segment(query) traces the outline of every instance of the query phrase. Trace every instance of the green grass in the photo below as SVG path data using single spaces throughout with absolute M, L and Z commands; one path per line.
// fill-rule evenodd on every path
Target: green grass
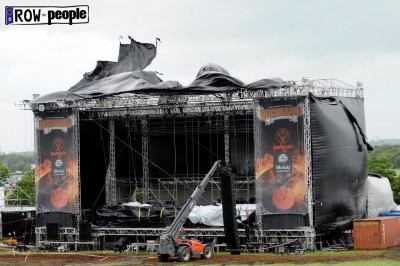
M 397 177 L 398 176 L 400 175 L 400 169 L 393 169 L 396 173 Z
M 312 263 L 300 264 L 303 265 L 321 266 L 324 265 L 347 266 L 377 266 L 381 265 L 388 266 L 395 266 L 400 265 L 399 261 L 388 259 L 374 259 L 367 261 L 359 261 L 337 262 L 316 263 Z M 216 263 L 214 264 L 207 264 L 207 266 L 247 266 L 245 265 L 252 266 L 266 265 L 283 266 L 297 266 L 301 263 L 275 263 L 271 264 L 259 263 L 252 263 L 248 264 L 244 263 L 238 264 L 232 264 L 226 263 L 220 264 Z M 157 263 L 151 265 L 161 265 L 159 266 L 168 265 L 191 266 L 195 266 L 202 265 L 197 262 L 195 263 L 179 263 L 175 262 L 171 263 Z M 102 266 L 120 266 L 135 265 L 131 262 L 122 262 L 118 263 L 102 264 Z
M 395 260 L 387 259 L 373 259 L 375 260 L 363 261 L 359 261 L 339 262 L 335 262 L 317 263 L 313 263 L 301 264 L 303 265 L 309 265 L 318 266 L 325 265 L 346 266 L 377 266 L 381 265 L 388 266 L 396 266 L 400 265 L 400 262 Z M 271 265 L 278 266 L 284 266 L 297 265 L 295 266 L 301 265 L 298 263 L 280 263 L 278 264 L 273 264 Z M 263 265 L 261 264 L 252 264 L 255 265 Z M 231 264 L 226 264 L 226 266 L 230 265 Z M 245 265 L 241 264 L 239 265 L 243 266 Z M 207 265 L 210 266 L 212 265 Z

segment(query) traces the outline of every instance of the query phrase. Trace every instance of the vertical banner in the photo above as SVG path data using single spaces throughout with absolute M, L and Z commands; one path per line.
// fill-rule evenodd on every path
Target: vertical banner
M 290 99 L 259 99 L 256 113 L 257 119 L 255 120 L 257 132 L 257 137 L 255 151 L 256 157 L 256 175 L 257 183 L 260 187 L 257 190 L 259 202 L 262 214 L 307 214 L 307 207 L 305 198 L 306 194 L 306 170 L 304 150 L 304 122 L 302 106 L 304 106 L 304 98 L 292 98 Z
M 37 136 L 37 151 L 38 159 L 36 165 L 35 177 L 36 195 L 36 213 L 53 212 L 66 212 L 76 214 L 78 211 L 77 207 L 78 189 L 78 167 L 74 144 L 76 120 L 72 110 L 54 113 L 36 114 L 36 121 L 35 128 Z

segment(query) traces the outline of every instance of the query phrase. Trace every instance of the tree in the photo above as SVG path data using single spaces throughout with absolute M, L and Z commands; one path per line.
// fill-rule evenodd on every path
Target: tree
M 375 144 L 374 149 L 374 150 L 369 153 L 370 156 L 377 157 L 384 157 L 390 160 L 394 167 L 395 168 L 400 168 L 399 161 L 396 162 L 396 158 L 400 158 L 400 145 L 388 145 L 376 146 Z
M 1 163 L 0 164 L 0 177 L 1 181 L 3 181 L 4 183 L 5 179 L 6 179 L 10 177 L 10 172 L 8 168 L 5 164 Z
M 400 176 L 396 178 L 391 182 L 392 192 L 393 190 L 394 201 L 397 203 L 395 204 L 400 204 Z
M 18 199 L 21 200 L 22 205 L 27 205 L 31 206 L 35 204 L 35 179 L 34 174 L 35 176 L 34 170 L 30 170 L 26 172 L 25 172 L 22 178 L 17 184 L 18 195 Z M 15 197 L 17 196 L 12 196 Z
M 152 193 L 150 189 L 145 189 L 140 187 L 136 187 L 134 194 L 134 197 L 137 199 L 132 199 L 145 204 L 146 199 L 149 200 L 150 200 L 154 199 L 154 195 Z
M 23 171 L 23 172 L 27 171 L 31 169 L 31 164 L 35 163 L 35 158 L 33 154 L 34 153 L 12 153 L 8 154 L 1 154 L 0 157 L 0 162 L 6 164 L 11 173 L 18 171 Z
M 391 181 L 396 178 L 396 173 L 392 168 L 392 164 L 390 160 L 388 158 L 384 157 L 370 156 L 368 159 L 368 170 L 370 173 L 374 173 L 379 174 L 386 177 Z
M 397 156 L 394 160 L 393 165 L 394 163 L 394 168 L 396 169 L 400 169 L 400 155 L 398 158 Z

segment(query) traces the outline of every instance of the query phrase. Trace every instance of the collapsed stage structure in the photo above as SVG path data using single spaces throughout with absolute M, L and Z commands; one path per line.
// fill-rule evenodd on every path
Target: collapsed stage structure
M 175 208 L 188 197 L 216 160 L 221 160 L 232 169 L 234 202 L 255 204 L 255 227 L 259 241 L 267 243 L 274 239 L 301 239 L 306 248 L 314 249 L 316 235 L 338 229 L 349 229 L 353 219 L 365 217 L 366 207 L 367 150 L 369 146 L 366 140 L 362 85 L 352 86 L 334 79 L 288 82 L 277 78 L 260 80 L 246 85 L 218 65 L 208 64 L 201 68 L 195 80 L 186 87 L 175 81 L 162 81 L 155 72 L 143 71 L 156 56 L 156 46 L 137 42 L 132 39 L 130 44 L 121 44 L 118 62 L 98 61 L 96 68 L 68 91 L 49 94 L 25 103 L 35 114 L 36 149 L 37 159 L 36 171 L 37 243 L 56 241 L 49 231 L 59 234 L 73 234 L 73 241 L 78 242 L 93 236 L 122 235 L 160 236 L 162 226 L 149 228 L 146 222 L 129 227 L 84 227 L 87 218 L 83 210 L 99 209 L 122 202 L 132 201 L 132 195 L 149 205 L 139 216 L 153 215 L 162 218 L 166 203 Z M 221 199 L 220 181 L 216 177 L 211 183 L 200 201 L 202 205 L 211 205 Z M 199 236 L 224 236 L 222 227 L 187 228 L 189 233 L 194 232 Z M 151 206 L 156 203 L 165 204 L 152 214 Z

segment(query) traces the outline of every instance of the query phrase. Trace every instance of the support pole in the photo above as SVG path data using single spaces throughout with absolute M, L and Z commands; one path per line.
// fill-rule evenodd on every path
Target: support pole
M 306 96 L 304 102 L 304 106 L 303 110 L 304 114 L 304 147 L 306 166 L 306 172 L 307 188 L 306 195 L 307 209 L 309 218 L 309 222 L 310 230 L 306 234 L 308 235 L 307 240 L 307 249 L 311 250 L 315 250 L 315 242 L 314 235 L 315 235 L 313 205 L 314 200 L 313 198 L 314 192 L 312 176 L 312 148 L 311 125 L 311 121 L 310 112 L 311 114 L 310 105 L 310 96 Z
M 263 192 L 262 187 L 262 183 L 260 179 L 256 179 L 255 181 L 256 191 L 256 222 L 258 229 L 258 241 L 262 241 L 263 235 L 263 225 L 262 227 L 263 219 L 262 214 L 263 210 L 262 201 L 262 194 Z M 258 101 L 257 99 L 254 109 L 253 119 L 254 135 L 254 147 L 260 147 L 261 143 L 260 128 L 260 124 L 258 120 L 260 113 L 260 106 Z M 254 158 L 260 158 L 262 154 L 258 154 L 260 149 L 255 148 L 254 151 Z M 256 168 L 255 171 L 257 170 Z
M 230 144 L 229 127 L 229 117 L 228 115 L 224 115 L 224 139 L 225 157 L 225 165 L 228 166 L 230 165 Z
M 148 200 L 149 186 L 149 170 L 148 149 L 148 128 L 147 119 L 143 119 L 141 120 L 142 126 L 142 159 L 143 169 L 142 188 L 144 193 L 143 194 L 143 200 L 146 201 Z
M 116 188 L 115 155 L 115 125 L 114 120 L 110 119 L 109 122 L 109 165 L 107 174 L 106 179 L 106 203 L 109 205 L 115 205 L 116 203 Z
M 35 148 L 34 146 L 35 152 L 35 160 L 36 166 L 40 165 L 41 161 L 40 150 L 40 139 L 39 124 L 39 120 L 38 116 L 35 115 L 34 118 L 34 126 Z M 39 246 L 41 240 L 42 234 L 38 233 L 37 232 L 35 228 L 36 240 L 36 246 Z M 37 210 L 37 202 L 36 202 L 38 198 L 38 189 L 35 188 L 35 206 Z
M 76 216 L 76 234 L 75 241 L 79 241 L 80 239 L 80 225 L 82 217 L 81 214 L 81 188 L 80 167 L 80 116 L 79 109 L 74 109 L 74 115 L 75 123 L 73 135 L 74 143 L 73 150 L 74 148 L 74 156 L 76 160 L 77 164 L 77 173 L 78 195 L 77 197 L 75 210 Z

